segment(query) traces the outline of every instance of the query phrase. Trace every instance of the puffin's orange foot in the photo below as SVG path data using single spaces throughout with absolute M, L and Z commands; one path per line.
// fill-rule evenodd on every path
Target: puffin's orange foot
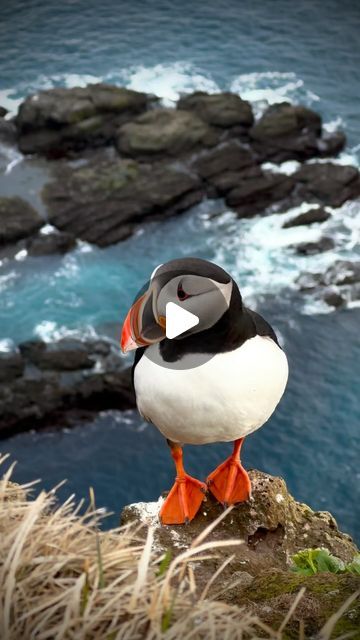
M 177 477 L 174 484 L 161 508 L 159 516 L 162 524 L 166 525 L 177 524 L 182 524 L 190 522 L 195 516 L 199 509 L 207 491 L 207 485 L 203 483 L 187 474 L 181 477 Z
M 251 482 L 248 474 L 239 461 L 231 455 L 227 460 L 217 467 L 207 478 L 207 483 L 210 490 L 217 500 L 226 506 L 248 500 L 251 495 Z

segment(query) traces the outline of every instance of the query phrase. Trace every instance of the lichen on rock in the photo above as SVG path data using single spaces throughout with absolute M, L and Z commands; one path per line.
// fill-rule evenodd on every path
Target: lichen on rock
M 217 580 L 209 592 L 228 603 L 242 605 L 258 614 L 266 623 L 276 627 L 284 617 L 301 587 L 305 585 L 308 591 L 300 604 L 288 637 L 298 638 L 299 618 L 304 620 L 306 630 L 312 633 L 320 629 L 325 620 L 360 586 L 360 580 L 357 576 L 325 574 L 313 576 L 300 576 L 291 571 L 293 555 L 300 550 L 311 547 L 323 547 L 346 562 L 351 560 L 358 551 L 350 536 L 339 531 L 335 520 L 329 512 L 314 511 L 307 505 L 296 501 L 288 491 L 284 480 L 253 469 L 250 473 L 253 491 L 251 500 L 237 505 L 232 510 L 207 537 L 209 541 L 232 540 L 243 543 L 216 550 L 216 556 L 202 561 L 193 561 L 192 566 L 197 584 L 203 587 L 229 556 L 234 556 L 221 573 L 221 584 Z M 223 508 L 209 494 L 198 514 L 189 525 L 177 526 L 161 526 L 158 517 L 162 499 L 157 503 L 139 503 L 126 506 L 121 515 L 121 524 L 136 522 L 155 526 L 154 543 L 158 550 L 169 551 L 175 555 L 188 548 L 199 534 L 223 512 Z M 354 619 L 348 618 L 345 626 L 346 630 L 353 629 L 360 614 L 357 608 Z

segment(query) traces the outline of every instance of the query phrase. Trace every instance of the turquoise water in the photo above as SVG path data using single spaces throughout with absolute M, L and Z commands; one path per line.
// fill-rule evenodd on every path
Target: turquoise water
M 216 261 L 236 276 L 246 301 L 265 314 L 279 332 L 290 361 L 291 373 L 288 390 L 278 411 L 266 427 L 247 439 L 244 451 L 245 464 L 283 475 L 297 498 L 334 513 L 342 527 L 356 536 L 360 520 L 359 479 L 360 412 L 356 384 L 360 375 L 359 309 L 327 314 L 323 305 L 313 298 L 298 295 L 293 282 L 302 270 L 323 270 L 336 258 L 355 258 L 360 254 L 356 240 L 359 204 L 346 204 L 321 228 L 336 239 L 334 252 L 308 258 L 295 257 L 287 245 L 300 240 L 315 240 L 320 234 L 320 228 L 281 230 L 282 221 L 294 211 L 239 222 L 220 202 L 205 202 L 179 218 L 146 226 L 146 231 L 116 246 L 101 250 L 82 243 L 68 256 L 33 259 L 19 253 L 14 260 L 0 255 L 0 349 L 37 335 L 49 340 L 63 335 L 105 333 L 117 341 L 122 318 L 131 300 L 157 264 L 182 255 L 193 254 Z M 350 144 L 339 161 L 359 164 L 360 132 L 358 113 L 360 7 L 352 2 L 302 2 L 298 7 L 283 0 L 272 2 L 160 2 L 70 1 L 61 3 L 39 0 L 31 3 L 16 0 L 3 6 L 0 30 L 0 103 L 14 110 L 25 94 L 56 85 L 71 86 L 104 80 L 156 93 L 170 106 L 182 91 L 232 89 L 251 101 L 257 114 L 269 103 L 287 100 L 305 103 L 320 111 L 328 128 L 344 127 Z M 172 471 L 167 448 L 154 428 L 144 425 L 135 412 L 123 414 L 110 412 L 100 416 L 91 424 L 62 432 L 20 435 L 1 445 L 19 461 L 17 478 L 25 481 L 40 476 L 47 488 L 68 477 L 68 491 L 75 491 L 78 497 L 86 495 L 88 485 L 94 485 L 98 503 L 116 512 L 128 501 L 155 499 L 171 483 Z M 0 193 L 22 193 L 39 207 L 38 191 L 48 169 L 34 159 L 23 160 L 14 150 L 4 149 L 6 169 L 0 177 Z M 225 445 L 187 449 L 188 468 L 200 477 L 206 475 L 228 451 Z

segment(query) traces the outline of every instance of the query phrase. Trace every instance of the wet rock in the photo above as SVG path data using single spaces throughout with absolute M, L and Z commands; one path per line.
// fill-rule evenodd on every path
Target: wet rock
M 25 201 L 18 197 L 0 197 L 0 246 L 15 242 L 30 235 L 38 230 L 43 224 L 43 220 L 35 210 Z
M 55 233 L 41 234 L 41 233 L 27 240 L 25 244 L 26 249 L 29 255 L 34 256 L 40 256 L 56 254 L 64 254 L 76 247 L 76 239 L 71 234 L 63 232 L 53 232 Z
M 286 221 L 282 226 L 284 228 L 289 228 L 297 226 L 309 225 L 315 223 L 320 223 L 324 222 L 330 218 L 331 214 L 322 207 L 314 208 L 306 212 L 300 214 Z
M 191 168 L 195 171 L 203 178 L 211 181 L 212 177 L 234 172 L 240 171 L 247 167 L 254 165 L 255 161 L 253 155 L 249 149 L 234 141 L 223 143 L 215 148 L 205 152 L 198 156 L 193 162 Z
M 218 140 L 218 136 L 215 131 L 196 115 L 192 112 L 161 108 L 149 111 L 138 117 L 135 121 L 127 123 L 119 129 L 117 139 L 117 148 L 121 154 L 142 159 L 152 159 L 167 156 L 173 157 L 188 153 L 204 147 L 210 147 L 216 144 Z
M 330 306 L 337 308 L 342 306 L 346 306 L 348 302 L 358 301 L 360 298 L 360 262 L 354 262 L 342 260 L 337 260 L 322 273 L 302 273 L 296 280 L 299 290 L 305 293 L 311 293 L 318 298 L 323 300 Z
M 19 148 L 24 153 L 40 153 L 52 157 L 60 157 L 74 151 L 78 151 L 87 147 L 102 146 L 114 141 L 117 129 L 121 125 L 146 110 L 151 98 L 147 94 L 105 84 L 93 84 L 83 88 L 79 87 L 70 89 L 58 88 L 42 91 L 35 95 L 28 97 L 20 106 L 16 121 L 19 137 Z
M 346 303 L 346 299 L 339 291 L 336 287 L 327 287 L 323 294 L 323 298 L 326 303 L 330 306 L 335 307 L 333 308 L 338 308 L 342 306 Z
M 4 107 L 0 105 L 0 118 L 4 118 L 8 112 L 8 110 Z
M 17 138 L 17 131 L 14 122 L 5 119 L 0 116 L 0 141 L 8 146 L 12 146 L 16 144 Z
M 322 236 L 318 241 L 310 242 L 302 242 L 292 246 L 295 250 L 297 254 L 302 255 L 313 255 L 331 250 L 335 247 L 335 243 L 333 239 L 327 236 Z
M 38 340 L 24 343 L 19 346 L 20 353 L 0 354 L 0 437 L 5 437 L 18 431 L 36 428 L 70 425 L 84 418 L 88 419 L 96 412 L 109 409 L 128 409 L 136 406 L 131 383 L 130 369 L 125 369 L 118 350 L 104 340 L 86 341 L 65 339 L 48 345 Z
M 132 160 L 97 158 L 96 160 L 76 169 L 62 162 L 54 173 L 55 180 L 44 187 L 43 197 L 47 206 L 51 223 L 56 227 L 86 241 L 102 246 L 107 246 L 124 239 L 133 233 L 139 223 L 156 218 L 165 218 L 185 210 L 202 199 L 203 191 L 200 179 L 196 176 L 174 166 L 159 164 L 152 166 L 138 163 Z
M 232 540 L 243 541 L 240 545 L 217 549 L 214 560 L 195 563 L 194 569 L 197 585 L 205 584 L 227 557 L 234 554 L 234 559 L 222 574 L 221 585 L 234 583 L 233 574 L 238 571 L 245 572 L 253 577 L 262 576 L 264 571 L 277 569 L 285 571 L 291 567 L 291 556 L 300 550 L 311 547 L 325 547 L 333 554 L 347 562 L 352 560 L 357 551 L 356 547 L 349 535 L 339 531 L 336 522 L 330 513 L 313 510 L 306 505 L 298 502 L 290 495 L 282 478 L 272 476 L 253 469 L 250 473 L 254 497 L 248 502 L 238 504 L 208 536 L 207 541 Z M 196 517 L 187 525 L 160 526 L 158 519 L 158 514 L 161 503 L 141 503 L 126 506 L 121 515 L 121 524 L 132 521 L 151 524 L 155 527 L 154 540 L 160 551 L 170 550 L 175 555 L 188 548 L 196 537 L 223 512 L 223 508 L 209 493 Z M 248 587 L 244 584 L 242 588 L 252 588 L 255 581 Z M 219 585 L 215 588 L 219 591 Z
M 248 102 L 241 99 L 238 95 L 227 92 L 215 94 L 209 94 L 200 91 L 183 97 L 178 101 L 177 108 L 183 110 L 188 110 L 193 112 L 208 124 L 226 129 L 236 126 L 240 126 L 246 129 L 253 124 L 254 118 L 251 106 Z
M 236 211 L 240 217 L 250 217 L 264 210 L 269 206 L 275 203 L 282 201 L 290 195 L 294 188 L 295 183 L 292 176 L 287 176 L 280 173 L 263 172 L 257 168 L 255 175 L 250 171 L 250 175 L 246 173 L 238 176 L 237 186 L 230 191 L 226 196 L 225 200 L 227 205 Z
M 253 147 L 261 159 L 267 159 L 276 162 L 282 162 L 290 159 L 294 159 L 302 161 L 317 156 L 327 156 L 336 155 L 345 146 L 345 135 L 339 131 L 333 134 L 326 133 L 321 137 L 322 130 L 321 119 L 317 113 L 301 105 L 292 105 L 285 102 L 271 106 L 249 131 Z
M 324 132 L 322 136 L 318 141 L 319 156 L 324 157 L 328 157 L 337 156 L 344 148 L 346 144 L 346 138 L 345 134 L 341 131 L 337 131 L 333 133 Z
M 351 285 L 360 282 L 360 262 L 353 262 L 345 260 L 337 260 L 334 264 L 330 266 L 320 278 L 320 283 L 326 285 Z
M 310 164 L 304 165 L 292 176 L 299 184 L 297 194 L 301 201 L 317 202 L 323 204 L 335 207 L 341 206 L 346 201 L 360 196 L 360 175 L 358 169 L 352 166 L 347 166 L 330 163 L 325 163 L 317 164 Z
M 0 382 L 5 383 L 21 376 L 23 372 L 24 368 L 24 362 L 20 353 L 14 352 L 0 352 Z
M 22 343 L 19 347 L 21 355 L 42 370 L 69 371 L 93 368 L 94 364 L 94 360 L 90 356 L 88 350 L 85 345 L 78 341 L 70 342 L 66 340 L 62 340 L 55 344 L 49 346 L 45 343 L 40 341 L 34 341 Z

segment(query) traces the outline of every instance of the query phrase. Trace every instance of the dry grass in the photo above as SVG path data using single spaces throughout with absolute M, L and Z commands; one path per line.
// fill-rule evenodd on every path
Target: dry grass
M 189 549 L 172 560 L 159 554 L 153 544 L 153 530 L 149 527 L 145 544 L 137 526 L 131 525 L 105 532 L 99 532 L 98 524 L 101 516 L 96 510 L 93 497 L 86 515 L 81 515 L 72 498 L 60 506 L 56 503 L 55 492 L 41 492 L 36 499 L 27 498 L 31 485 L 19 487 L 10 482 L 12 468 L 0 480 L 0 640 L 133 640 L 145 638 L 149 640 L 186 640 L 215 639 L 228 640 L 265 638 L 282 640 L 285 627 L 303 594 L 299 593 L 279 630 L 271 630 L 252 614 L 238 607 L 207 599 L 208 588 L 198 593 L 190 561 L 216 552 L 215 544 L 206 542 L 209 529 L 204 531 Z M 329 640 L 334 625 L 332 619 L 321 635 L 322 640 Z M 235 543 L 228 541 L 216 544 L 223 546 Z M 221 579 L 219 570 L 214 579 Z M 0 457 L 0 465 L 6 459 Z

